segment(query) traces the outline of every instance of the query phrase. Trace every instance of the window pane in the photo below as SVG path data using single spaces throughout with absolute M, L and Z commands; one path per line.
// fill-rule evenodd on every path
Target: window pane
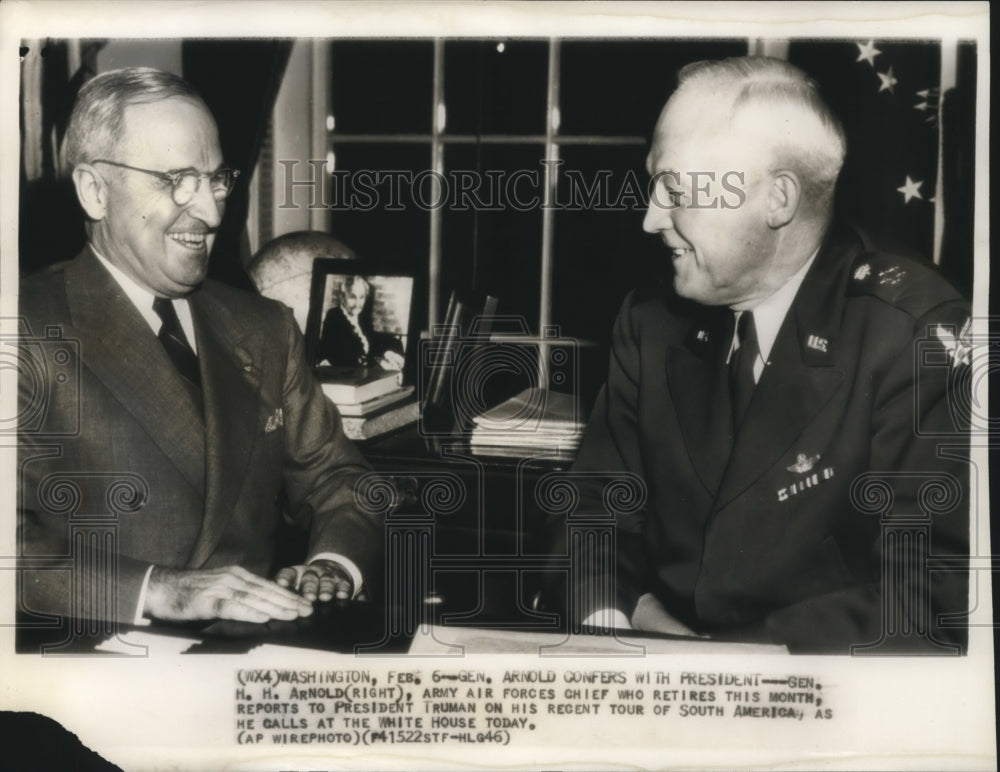
M 333 186 L 326 191 L 325 200 L 331 207 L 331 233 L 350 247 L 362 258 L 398 260 L 425 274 L 428 257 L 429 211 L 415 201 L 407 179 L 429 168 L 430 154 L 429 145 L 351 144 L 335 145 L 335 166 L 337 177 Z
M 442 303 L 446 303 L 451 290 L 484 292 L 498 296 L 500 314 L 523 314 L 532 332 L 537 332 L 541 249 L 543 170 L 540 160 L 543 156 L 542 145 L 530 146 L 450 146 L 445 151 L 446 174 L 452 189 L 448 205 L 443 211 L 442 285 L 441 290 Z M 456 196 L 454 181 L 463 176 L 469 181 L 467 188 L 476 180 L 482 181 L 464 201 Z
M 447 132 L 451 134 L 481 133 L 486 134 L 544 134 L 548 69 L 548 41 L 449 41 L 445 43 L 445 101 L 447 108 Z
M 580 349 L 581 404 L 588 409 L 607 374 L 607 356 L 612 324 L 626 294 L 633 288 L 671 279 L 669 257 L 659 238 L 642 230 L 647 180 L 644 164 L 646 147 L 563 147 L 564 164 L 560 167 L 559 204 L 554 216 L 554 267 L 552 316 L 564 336 L 598 342 L 598 347 Z M 585 187 L 599 192 L 600 198 L 586 203 Z M 638 190 L 640 199 L 633 195 Z
M 339 133 L 430 133 L 432 128 L 433 41 L 333 41 L 331 48 L 332 109 L 335 120 L 334 130 Z
M 676 71 L 685 64 L 703 59 L 747 55 L 747 43 L 745 39 L 732 41 L 662 40 L 623 41 L 563 41 L 561 45 L 561 134 L 617 134 L 650 137 L 659 112 L 676 84 Z

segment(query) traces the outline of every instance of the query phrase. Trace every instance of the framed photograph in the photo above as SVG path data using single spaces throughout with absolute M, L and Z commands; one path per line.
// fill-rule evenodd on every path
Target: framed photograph
M 417 279 L 413 272 L 395 266 L 362 260 L 318 259 L 314 261 L 306 330 L 307 357 L 321 377 L 334 377 L 359 368 L 378 368 L 389 371 L 403 371 L 405 381 L 414 341 L 419 335 L 415 307 L 419 296 L 416 291 Z

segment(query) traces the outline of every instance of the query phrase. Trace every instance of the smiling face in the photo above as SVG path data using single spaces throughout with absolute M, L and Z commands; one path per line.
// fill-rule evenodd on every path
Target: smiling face
M 736 308 L 748 308 L 769 295 L 781 284 L 773 269 L 779 236 L 767 223 L 769 189 L 771 184 L 769 150 L 754 131 L 719 126 L 718 113 L 705 103 L 672 99 L 659 119 L 646 166 L 655 181 L 643 226 L 648 233 L 658 233 L 670 251 L 675 272 L 674 287 L 679 295 L 707 305 L 726 305 Z
M 183 208 L 175 204 L 170 183 L 144 173 L 97 163 L 94 168 L 106 183 L 106 197 L 102 217 L 92 224 L 91 239 L 98 251 L 137 282 L 159 296 L 180 297 L 193 291 L 205 278 L 210 250 L 225 207 L 225 201 L 216 201 L 207 180 L 203 178 L 195 197 Z M 216 123 L 202 103 L 182 96 L 152 102 L 132 104 L 125 107 L 123 136 L 109 160 L 154 171 L 168 171 L 189 168 L 211 173 L 223 165 Z

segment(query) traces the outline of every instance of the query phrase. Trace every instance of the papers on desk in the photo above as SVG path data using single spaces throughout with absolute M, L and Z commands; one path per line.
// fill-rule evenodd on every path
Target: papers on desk
M 497 630 L 467 627 L 430 625 L 422 628 L 414 637 L 409 651 L 411 655 L 511 654 L 593 655 L 615 653 L 628 656 L 631 648 L 635 655 L 666 654 L 696 655 L 703 654 L 739 654 L 743 655 L 788 654 L 787 647 L 779 645 L 723 642 L 706 639 L 673 639 L 642 637 L 623 631 L 614 636 L 606 635 L 576 635 L 560 633 Z
M 107 639 L 95 647 L 95 651 L 111 654 L 131 656 L 142 655 L 144 647 L 146 656 L 172 656 L 184 653 L 194 645 L 199 643 L 198 639 L 172 635 L 166 635 L 157 632 L 138 630 L 131 630 Z
M 483 455 L 510 456 L 530 456 L 542 451 L 571 456 L 578 449 L 584 426 L 573 395 L 533 387 L 524 390 L 510 399 L 474 418 L 474 425 L 470 439 L 470 448 L 475 453 Z

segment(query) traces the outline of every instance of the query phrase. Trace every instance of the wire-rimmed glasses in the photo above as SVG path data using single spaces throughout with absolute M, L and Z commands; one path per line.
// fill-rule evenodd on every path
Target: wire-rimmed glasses
M 240 171 L 229 167 L 222 167 L 212 172 L 202 172 L 193 168 L 187 168 L 163 172 L 145 169 L 114 161 L 103 159 L 96 159 L 91 163 L 102 163 L 150 175 L 169 183 L 172 187 L 172 196 L 176 206 L 185 206 L 193 200 L 199 189 L 202 178 L 207 178 L 215 200 L 220 201 L 224 200 L 229 196 Z

